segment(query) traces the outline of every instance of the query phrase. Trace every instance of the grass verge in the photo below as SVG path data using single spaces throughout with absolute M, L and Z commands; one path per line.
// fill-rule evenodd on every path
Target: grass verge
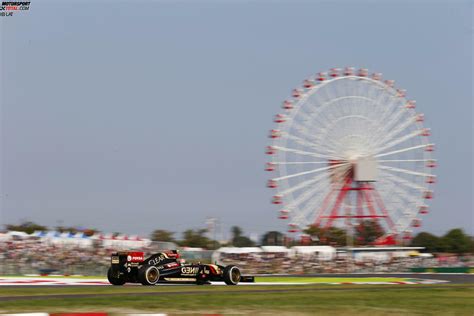
M 44 288 L 11 288 L 15 293 L 7 292 L 4 288 L 0 288 L 0 312 L 83 312 L 87 311 L 118 312 L 163 312 L 173 314 L 190 314 L 217 313 L 229 315 L 246 314 L 313 315 L 317 314 L 334 315 L 338 314 L 351 315 L 364 315 L 369 313 L 373 315 L 438 315 L 442 314 L 459 315 L 474 315 L 474 286 L 431 286 L 427 285 L 363 286 L 297 285 L 299 286 L 241 286 L 237 287 L 209 286 L 116 287 Z M 80 294 L 93 294 L 89 297 L 65 297 L 2 301 L 2 297 L 16 295 L 49 295 L 66 294 L 71 295 Z M 100 296 L 105 294 L 114 294 L 114 296 Z

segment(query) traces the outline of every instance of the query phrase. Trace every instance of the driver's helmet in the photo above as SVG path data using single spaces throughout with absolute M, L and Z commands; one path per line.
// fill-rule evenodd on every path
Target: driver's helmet
M 178 259 L 178 262 L 182 265 L 184 265 L 186 262 L 186 260 L 182 258 Z

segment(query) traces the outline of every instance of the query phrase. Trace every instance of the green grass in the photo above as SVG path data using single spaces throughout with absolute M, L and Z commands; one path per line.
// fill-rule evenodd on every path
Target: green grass
M 408 278 L 382 277 L 359 277 L 349 278 L 327 277 L 256 277 L 256 283 L 260 282 L 293 283 L 335 283 L 358 282 L 399 282 L 411 280 Z
M 138 286 L 120 287 L 94 287 L 64 288 L 58 287 L 36 288 L 0 288 L 0 297 L 18 295 L 93 294 L 90 298 L 73 298 L 69 297 L 26 300 L 0 301 L 0 312 L 30 312 L 34 311 L 55 312 L 87 311 L 126 312 L 164 312 L 174 314 L 198 314 L 207 313 L 238 314 L 295 315 L 316 314 L 375 315 L 474 315 L 474 286 L 462 286 L 452 285 L 448 286 L 412 285 L 361 286 L 355 285 L 340 286 L 328 285 L 284 285 L 282 286 L 240 286 L 236 287 L 214 286 L 167 286 L 145 287 Z M 105 293 L 117 295 L 106 297 L 93 297 Z M 139 295 L 152 292 L 157 295 Z M 268 290 L 285 292 L 263 292 Z

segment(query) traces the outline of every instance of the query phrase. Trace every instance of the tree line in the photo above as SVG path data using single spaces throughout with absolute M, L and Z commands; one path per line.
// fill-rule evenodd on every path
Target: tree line
M 346 230 L 338 227 L 323 228 L 312 225 L 303 231 L 303 237 L 299 239 L 293 239 L 278 231 L 269 231 L 263 234 L 259 242 L 255 242 L 246 236 L 241 228 L 237 226 L 230 227 L 231 238 L 227 241 L 217 241 L 209 238 L 207 229 L 187 229 L 181 234 L 181 238 L 177 238 L 175 232 L 162 229 L 156 229 L 150 234 L 150 239 L 154 241 L 171 242 L 183 247 L 195 247 L 213 250 L 223 246 L 248 247 L 259 245 L 291 246 L 298 245 L 330 245 L 335 247 L 354 246 L 366 246 L 373 245 L 376 240 L 386 233 L 377 221 L 371 220 L 362 221 L 354 227 L 353 232 L 349 236 Z M 467 234 L 460 228 L 455 228 L 440 237 L 428 232 L 421 232 L 405 245 L 410 246 L 425 247 L 425 252 L 438 253 L 454 253 L 459 254 L 474 253 L 474 237 Z M 36 231 L 48 231 L 48 227 L 29 221 L 16 225 L 5 225 L 6 229 L 12 231 L 21 231 L 30 234 Z M 64 226 L 57 226 L 53 229 L 59 232 L 82 232 L 86 235 L 90 236 L 100 231 L 96 229 L 88 229 Z
M 167 230 L 160 229 L 156 230 L 151 233 L 151 240 L 156 241 L 172 242 L 181 246 L 203 248 L 213 250 L 223 246 L 246 247 L 251 247 L 256 245 L 256 243 L 246 236 L 244 234 L 242 229 L 236 225 L 231 228 L 231 236 L 230 240 L 225 242 L 213 240 L 207 236 L 207 229 L 187 229 L 182 234 L 182 238 L 178 239 L 174 237 L 175 233 Z

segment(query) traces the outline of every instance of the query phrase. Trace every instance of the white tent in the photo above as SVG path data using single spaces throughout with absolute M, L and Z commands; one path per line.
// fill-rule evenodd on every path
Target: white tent
M 291 250 L 283 246 L 261 246 L 262 252 L 269 253 L 289 253 L 290 251 Z
M 31 235 L 26 234 L 28 233 L 17 231 L 8 231 L 6 234 L 10 239 L 14 238 L 18 238 L 23 239 L 27 238 Z
M 10 240 L 11 237 L 8 234 L 4 233 L 0 233 L 0 242 L 2 242 Z
M 211 259 L 212 257 L 212 262 L 220 262 L 220 257 L 222 253 L 231 254 L 244 254 L 257 253 L 261 253 L 262 249 L 258 247 L 222 247 L 213 252 Z
M 327 261 L 328 260 L 332 260 L 336 255 L 336 250 L 334 247 L 328 246 L 295 246 L 291 248 L 291 255 L 294 256 L 305 256 L 316 255 L 318 259 Z
M 146 239 L 142 239 L 135 236 L 132 238 L 126 235 L 120 235 L 115 237 L 111 234 L 106 234 L 101 238 L 103 247 L 110 248 L 119 250 L 138 249 L 143 248 L 149 246 L 152 240 Z

